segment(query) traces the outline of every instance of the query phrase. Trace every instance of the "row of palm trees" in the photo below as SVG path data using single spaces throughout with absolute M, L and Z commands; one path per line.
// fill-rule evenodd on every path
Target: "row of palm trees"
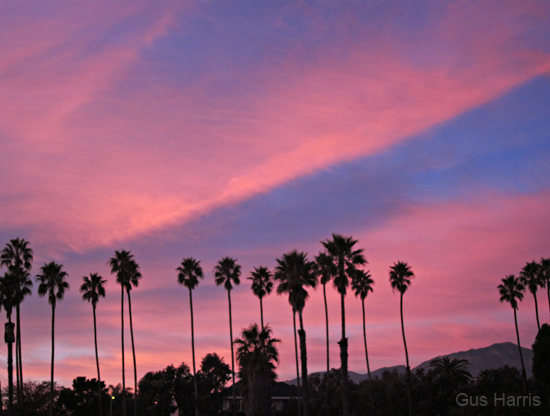
M 522 376 L 524 392 L 527 394 L 527 380 L 525 367 L 522 354 L 519 333 L 517 318 L 517 311 L 519 308 L 518 302 L 522 301 L 527 287 L 534 298 L 536 321 L 539 332 L 541 328 L 539 317 L 537 294 L 538 289 L 546 287 L 550 312 L 550 258 L 541 258 L 540 262 L 533 261 L 526 264 L 520 272 L 518 277 L 512 274 L 502 278 L 502 283 L 497 287 L 500 295 L 500 302 L 508 302 L 513 309 L 517 341 L 522 369 Z
M 302 394 L 300 409 L 304 416 L 309 416 L 309 396 L 306 333 L 304 326 L 303 311 L 309 296 L 308 288 L 315 288 L 319 282 L 323 285 L 323 293 L 325 308 L 327 347 L 327 375 L 330 370 L 329 356 L 328 311 L 326 296 L 326 285 L 331 281 L 340 295 L 341 323 L 341 338 L 339 342 L 341 367 L 342 415 L 349 416 L 348 365 L 348 340 L 346 336 L 345 300 L 349 286 L 362 301 L 363 321 L 363 334 L 368 375 L 371 381 L 366 334 L 365 299 L 373 290 L 374 282 L 369 272 L 363 268 L 367 263 L 363 250 L 356 247 L 357 240 L 334 233 L 331 239 L 322 242 L 322 250 L 311 262 L 305 253 L 294 250 L 276 259 L 276 267 L 272 272 L 265 266 L 256 267 L 248 277 L 252 282 L 252 290 L 260 301 L 261 329 L 265 329 L 263 315 L 263 298 L 271 293 L 276 282 L 276 293 L 288 295 L 293 317 L 297 378 Z M 16 306 L 17 318 L 16 357 L 18 372 L 17 386 L 20 391 L 22 370 L 20 350 L 21 342 L 18 307 L 24 298 L 31 293 L 32 282 L 30 278 L 33 256 L 29 243 L 21 238 L 10 241 L 2 252 L 2 265 L 7 266 L 7 271 L 0 280 L 0 295 L 11 324 L 11 307 Z M 107 262 L 121 287 L 122 399 L 123 414 L 126 415 L 126 393 L 124 339 L 124 306 L 125 292 L 127 297 L 134 370 L 134 390 L 137 396 L 137 370 L 131 307 L 131 289 L 138 286 L 141 277 L 140 268 L 130 251 L 120 250 Z M 66 280 L 68 275 L 59 263 L 51 262 L 41 267 L 41 273 L 35 276 L 40 285 L 38 291 L 40 296 L 47 296 L 52 308 L 52 349 L 50 415 L 53 415 L 53 393 L 55 332 L 55 310 L 57 302 L 63 299 L 65 291 L 70 288 Z M 223 285 L 228 295 L 229 324 L 232 380 L 235 385 L 235 365 L 231 299 L 231 292 L 234 286 L 240 284 L 241 267 L 234 258 L 224 257 L 215 266 L 213 272 L 217 286 Z M 195 397 L 198 397 L 195 359 L 193 306 L 192 293 L 204 276 L 200 262 L 193 258 L 184 258 L 176 270 L 178 282 L 188 288 L 191 317 L 191 335 Z M 410 390 L 410 370 L 403 315 L 403 296 L 409 287 L 414 276 L 409 265 L 403 262 L 396 262 L 390 269 L 389 277 L 392 288 L 400 292 L 400 312 L 407 371 L 409 412 L 412 416 L 412 402 Z M 98 396 L 101 382 L 97 343 L 96 309 L 99 299 L 105 296 L 105 279 L 96 272 L 84 277 L 80 289 L 83 299 L 92 304 L 94 323 L 94 339 L 98 380 Z M 10 386 L 12 386 L 10 359 L 11 343 L 8 343 L 8 367 Z M 233 411 L 236 412 L 235 390 L 233 390 Z M 13 407 L 12 394 L 9 393 L 9 410 Z M 134 400 L 134 415 L 137 416 L 137 400 Z M 22 399 L 18 398 L 18 406 L 23 407 Z M 298 342 L 296 334 L 298 334 L 300 355 L 298 360 Z M 299 330 L 295 327 L 298 316 Z

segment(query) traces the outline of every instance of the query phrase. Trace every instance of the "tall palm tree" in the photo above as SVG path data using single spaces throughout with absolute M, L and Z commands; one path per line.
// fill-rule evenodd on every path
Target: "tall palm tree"
M 18 400 L 19 407 L 22 408 L 23 404 L 23 378 L 22 355 L 20 319 L 20 305 L 26 296 L 30 295 L 33 283 L 30 277 L 30 272 L 32 268 L 33 256 L 33 252 L 28 241 L 24 239 L 17 238 L 11 240 L 3 250 L 0 256 L 0 264 L 6 266 L 15 276 L 18 282 L 16 286 L 15 299 L 14 303 L 16 310 L 16 364 Z
M 519 275 L 519 278 L 522 284 L 527 287 L 533 296 L 534 296 L 536 317 L 538 329 L 540 332 L 540 323 L 539 318 L 537 297 L 536 295 L 539 287 L 543 287 L 543 283 L 540 271 L 541 266 L 537 262 L 533 261 L 533 262 L 528 263 L 524 266 Z
M 307 357 L 306 334 L 303 323 L 303 311 L 307 299 L 309 295 L 307 291 L 304 287 L 310 287 L 315 288 L 317 283 L 317 278 L 314 267 L 314 263 L 307 260 L 307 254 L 303 252 L 298 252 L 295 250 L 277 259 L 274 277 L 278 282 L 277 294 L 289 293 L 289 302 L 294 311 L 298 313 L 300 326 L 299 334 L 302 370 L 303 402 L 303 408 L 304 416 L 309 416 L 308 374 L 307 365 Z
M 271 281 L 272 273 L 265 267 L 261 266 L 256 268 L 251 272 L 251 276 L 247 278 L 252 281 L 252 290 L 254 294 L 258 297 L 260 301 L 261 321 L 261 327 L 264 328 L 263 311 L 263 297 L 264 297 L 272 292 L 273 282 Z
M 233 393 L 233 400 L 232 407 L 234 416 L 236 415 L 236 400 L 235 383 L 234 354 L 233 345 L 232 324 L 231 291 L 233 288 L 233 284 L 237 285 L 240 284 L 241 266 L 237 263 L 237 259 L 227 257 L 223 257 L 214 268 L 215 281 L 216 285 L 223 285 L 228 294 L 229 317 L 230 337 L 231 356 L 232 364 L 231 370 L 232 372 L 232 381 L 233 385 L 232 389 Z
M 330 256 L 329 256 L 324 252 L 320 252 L 318 256 L 315 257 L 315 270 L 323 287 L 323 295 L 325 311 L 326 333 L 326 361 L 327 369 L 326 376 L 328 377 L 330 370 L 329 338 L 329 331 L 328 308 L 326 294 L 326 285 L 336 273 L 336 268 Z
M 14 326 L 12 322 L 12 314 L 16 290 L 18 284 L 15 277 L 12 274 L 8 273 L 0 278 L 0 306 L 3 306 L 6 312 L 8 323 L 6 323 L 5 340 L 8 345 L 8 354 L 7 359 L 8 363 L 8 406 L 9 414 L 11 415 L 13 411 L 13 343 L 15 339 L 15 335 L 13 330 Z
M 199 285 L 199 279 L 204 279 L 203 271 L 199 261 L 191 257 L 189 258 L 184 258 L 181 263 L 181 266 L 176 269 L 178 272 L 178 282 L 188 288 L 189 292 L 190 311 L 191 319 L 191 332 L 192 348 L 193 370 L 193 375 L 195 399 L 195 412 L 196 416 L 199 416 L 199 412 L 198 403 L 199 399 L 198 392 L 198 386 L 196 372 L 194 337 L 194 325 L 193 312 L 192 291 Z
M 278 363 L 278 351 L 276 345 L 281 340 L 271 337 L 272 330 L 267 326 L 260 329 L 257 324 L 252 324 L 250 327 L 242 330 L 241 338 L 234 339 L 234 343 L 238 345 L 237 350 L 237 359 L 240 368 L 239 372 L 239 376 L 243 382 L 243 396 L 245 404 L 245 411 L 248 416 L 271 416 L 271 388 L 276 377 L 275 368 L 275 364 Z
M 527 395 L 527 388 L 526 373 L 520 344 L 520 340 L 517 319 L 518 300 L 521 301 L 524 295 L 525 287 L 521 282 L 519 278 L 517 278 L 513 275 L 508 275 L 504 278 L 502 278 L 502 283 L 497 287 L 500 295 L 500 302 L 509 302 L 514 311 L 514 319 L 519 353 L 522 366 L 522 374 L 524 391 Z
M 539 271 L 540 273 L 540 277 L 544 288 L 546 285 L 549 308 L 550 311 L 550 258 L 541 258 L 540 267 Z
M 80 288 L 80 292 L 83 293 L 82 299 L 92 303 L 93 312 L 94 334 L 94 339 L 96 363 L 98 377 L 97 382 L 98 394 L 99 416 L 102 414 L 101 393 L 101 382 L 99 361 L 98 354 L 97 336 L 96 315 L 96 307 L 100 297 L 105 297 L 105 285 L 107 281 L 97 273 L 91 273 L 89 277 L 83 275 L 83 282 Z
M 62 265 L 52 261 L 52 262 L 45 264 L 41 267 L 41 274 L 36 275 L 36 279 L 39 284 L 38 291 L 38 295 L 42 297 L 48 294 L 48 301 L 52 307 L 52 342 L 51 347 L 52 351 L 51 360 L 50 402 L 49 411 L 50 416 L 53 416 L 54 377 L 54 358 L 55 312 L 57 301 L 63 299 L 65 291 L 69 289 L 69 284 L 65 279 L 69 275 L 62 269 Z
M 121 285 L 121 327 L 122 361 L 122 398 L 123 416 L 126 416 L 126 396 L 127 392 L 125 382 L 125 367 L 124 344 L 124 289 L 127 289 L 130 310 L 130 296 L 129 292 L 133 283 L 137 286 L 137 282 L 141 275 L 139 272 L 139 267 L 135 261 L 133 254 L 125 250 L 115 251 L 115 255 L 107 262 L 111 268 L 111 273 L 117 275 L 116 282 Z M 130 314 L 130 323 L 132 338 L 132 344 L 134 356 L 134 371 L 135 387 L 137 388 L 137 376 L 134 345 L 133 344 L 133 331 L 131 321 L 131 312 Z M 134 411 L 137 416 L 137 390 L 136 391 L 136 398 L 134 402 Z
M 365 300 L 369 293 L 369 292 L 373 292 L 374 281 L 368 271 L 361 270 L 357 270 L 353 277 L 351 285 L 356 297 L 360 297 L 362 302 L 363 331 L 366 360 L 369 382 L 371 409 L 374 413 L 373 392 L 372 381 L 369 362 L 367 345 L 366 330 L 365 307 Z
M 346 336 L 345 313 L 345 297 L 349 281 L 356 271 L 358 266 L 361 266 L 367 263 L 363 253 L 363 249 L 357 249 L 353 246 L 358 242 L 351 237 L 344 237 L 338 234 L 332 234 L 332 240 L 328 240 L 322 243 L 328 255 L 331 259 L 335 267 L 334 281 L 334 285 L 341 296 L 341 313 L 342 335 L 340 342 L 341 376 L 342 403 L 343 409 L 343 416 L 349 416 L 349 396 L 348 373 L 348 341 Z
M 412 416 L 411 378 L 411 373 L 405 335 L 403 313 L 403 295 L 407 290 L 411 283 L 411 279 L 414 278 L 414 274 L 408 264 L 404 262 L 399 261 L 390 267 L 389 278 L 392 289 L 400 291 L 400 309 L 402 333 L 405 351 L 406 359 L 407 385 L 407 392 L 409 412 L 409 416 Z

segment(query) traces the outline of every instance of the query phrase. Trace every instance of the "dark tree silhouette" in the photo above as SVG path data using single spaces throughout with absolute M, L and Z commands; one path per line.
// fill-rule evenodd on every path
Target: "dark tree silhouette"
M 302 370 L 303 404 L 303 408 L 304 416 L 309 416 L 308 372 L 307 367 L 307 357 L 306 334 L 303 323 L 303 311 L 307 299 L 309 295 L 307 291 L 304 287 L 310 287 L 315 288 L 317 283 L 317 278 L 314 268 L 314 263 L 307 260 L 307 254 L 303 252 L 298 252 L 295 250 L 277 259 L 277 265 L 275 271 L 274 278 L 278 281 L 277 294 L 288 293 L 289 297 L 289 302 L 293 309 L 293 312 L 298 312 L 300 327 L 299 333 Z
M 51 350 L 51 369 L 50 392 L 50 403 L 49 412 L 50 416 L 53 416 L 54 381 L 54 347 L 55 343 L 54 339 L 55 331 L 55 312 L 57 301 L 63 299 L 65 291 L 69 289 L 69 283 L 64 280 L 68 276 L 67 272 L 62 270 L 62 265 L 52 261 L 52 262 L 45 264 L 41 267 L 41 273 L 36 276 L 36 279 L 39 284 L 38 291 L 38 295 L 42 297 L 48 295 L 48 301 L 52 308 L 52 326 L 51 335 L 52 339 Z
M 96 307 L 100 297 L 105 297 L 105 285 L 107 281 L 97 273 L 91 273 L 90 276 L 83 276 L 83 282 L 80 288 L 80 292 L 83 293 L 82 299 L 91 303 L 93 310 L 94 337 L 95 353 L 97 372 L 98 376 L 97 381 L 98 405 L 98 414 L 101 416 L 102 412 L 102 385 L 100 371 L 98 352 L 97 336 L 96 313 Z
M 533 355 L 532 368 L 533 375 L 535 379 L 545 390 L 550 404 L 550 357 L 549 353 L 550 349 L 550 325 L 546 324 L 543 324 L 537 335 L 534 343 L 532 346 Z
M 439 357 L 435 359 L 430 361 L 429 365 L 433 368 L 440 372 L 440 373 L 450 377 L 458 383 L 463 384 L 468 384 L 472 379 L 471 375 L 467 368 L 469 364 L 468 360 L 464 359 L 453 358 L 446 356 L 444 357 Z
M 218 286 L 223 284 L 224 288 L 227 290 L 228 296 L 229 316 L 230 338 L 231 358 L 232 360 L 231 365 L 233 388 L 233 401 L 232 405 L 233 415 L 236 416 L 235 373 L 233 341 L 232 328 L 231 291 L 233 288 L 233 284 L 237 285 L 240 284 L 241 266 L 237 264 L 237 259 L 227 257 L 223 257 L 214 268 L 215 282 Z
M 258 297 L 260 301 L 261 323 L 262 328 L 264 327 L 263 310 L 263 298 L 267 295 L 271 293 L 273 285 L 272 279 L 272 273 L 265 267 L 261 266 L 256 268 L 251 272 L 251 276 L 247 278 L 252 281 L 252 290 L 254 294 Z
M 527 387 L 526 372 L 522 353 L 521 349 L 519 333 L 517 320 L 518 300 L 521 301 L 524 295 L 525 287 L 520 281 L 521 280 L 513 275 L 508 275 L 502 279 L 502 283 L 497 287 L 500 295 L 500 302 L 507 302 L 513 307 L 515 325 L 518 347 L 522 368 L 522 375 L 524 392 L 527 394 Z
M 348 341 L 346 336 L 345 313 L 345 298 L 348 285 L 350 280 L 356 271 L 358 266 L 366 264 L 367 262 L 363 254 L 363 249 L 357 249 L 353 246 L 358 242 L 351 237 L 344 237 L 338 234 L 332 234 L 332 240 L 321 242 L 336 268 L 334 278 L 334 285 L 338 291 L 341 297 L 341 312 L 342 336 L 339 343 L 340 347 L 341 371 L 341 381 L 343 416 L 349 416 L 349 402 L 350 398 L 349 394 L 348 375 Z
M 271 337 L 271 329 L 267 326 L 260 329 L 256 323 L 247 328 L 242 330 L 241 338 L 239 338 L 234 341 L 237 346 L 237 360 L 239 364 L 239 376 L 243 383 L 243 395 L 245 406 L 245 413 L 249 416 L 271 416 L 271 388 L 276 377 L 275 371 L 275 363 L 278 363 L 278 352 L 276 345 L 280 340 Z
M 0 306 L 3 306 L 6 312 L 8 321 L 5 325 L 5 340 L 8 345 L 7 363 L 8 377 L 8 410 L 11 415 L 13 411 L 13 343 L 15 339 L 14 329 L 14 325 L 12 321 L 12 315 L 18 283 L 15 276 L 9 273 L 3 276 L 0 280 Z
M 550 310 L 550 258 L 541 258 L 539 273 L 540 271 L 540 278 L 542 282 L 543 287 L 546 286 L 547 291 L 547 295 L 549 307 L 549 312 Z
M 191 257 L 189 258 L 184 258 L 181 263 L 181 266 L 176 269 L 178 272 L 178 282 L 188 288 L 189 292 L 190 311 L 191 319 L 191 331 L 192 349 L 193 371 L 193 376 L 195 400 L 195 415 L 199 416 L 199 396 L 197 379 L 195 359 L 194 332 L 193 304 L 192 297 L 192 291 L 199 285 L 199 279 L 204 279 L 203 271 L 199 261 Z
M 519 275 L 520 282 L 529 289 L 534 298 L 535 304 L 536 319 L 538 328 L 540 331 L 540 325 L 538 309 L 537 295 L 537 291 L 539 287 L 543 287 L 543 281 L 541 277 L 540 266 L 538 262 L 532 261 L 534 262 L 527 263 L 521 271 Z
M 414 278 L 414 274 L 408 264 L 404 262 L 399 261 L 390 267 L 389 277 L 391 286 L 394 291 L 397 290 L 400 292 L 400 309 L 402 333 L 405 351 L 406 359 L 407 387 L 407 392 L 409 416 L 412 416 L 411 378 L 411 374 L 404 327 L 403 310 L 403 295 L 407 290 L 411 283 L 411 279 Z

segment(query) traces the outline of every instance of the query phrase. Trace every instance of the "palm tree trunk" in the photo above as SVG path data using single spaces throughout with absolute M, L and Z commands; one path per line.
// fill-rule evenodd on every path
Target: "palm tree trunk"
M 539 332 L 540 330 L 540 325 L 538 309 L 538 305 L 536 293 L 533 293 L 535 304 L 536 317 L 538 329 Z
M 519 353 L 522 367 L 522 377 L 524 392 L 527 396 L 527 388 L 526 371 L 525 369 L 523 357 L 520 344 L 520 340 L 518 327 L 517 318 L 517 310 L 514 306 L 514 316 L 517 339 Z
M 19 377 L 18 384 L 20 392 L 18 398 L 18 406 L 20 410 L 21 414 L 24 414 L 23 405 L 24 407 L 23 380 L 22 353 L 21 329 L 20 320 L 20 306 L 21 305 L 17 304 L 16 309 L 17 315 L 16 319 L 17 319 L 17 338 L 16 348 L 18 352 L 18 369 Z
M 323 284 L 323 293 L 325 310 L 326 332 L 326 346 L 327 368 L 327 378 L 330 371 L 330 366 L 329 362 L 330 358 L 329 353 L 329 326 L 328 313 L 328 309 L 326 295 L 326 284 Z
M 12 416 L 13 412 L 13 342 L 9 338 L 8 347 L 8 405 L 8 412 L 9 416 Z M 8 316 L 8 323 L 11 328 L 12 323 L 11 318 L 11 312 Z
M 263 312 L 263 306 L 262 297 L 259 298 L 260 302 L 261 318 L 261 325 L 262 331 L 264 327 Z
M 367 368 L 369 381 L 369 390 L 371 410 L 374 415 L 373 389 L 372 384 L 372 379 L 370 369 L 368 354 L 367 343 L 366 332 L 366 328 L 365 309 L 364 298 L 362 298 L 362 305 L 363 325 L 364 345 L 365 349 L 366 361 Z
M 20 402 L 20 391 L 21 393 L 20 387 L 19 366 L 19 351 L 18 349 L 19 339 L 17 336 L 17 329 L 14 331 L 16 332 L 15 337 L 15 353 L 16 383 L 15 382 L 17 400 L 18 406 Z M 16 318 L 16 323 L 17 321 L 17 316 Z M 13 363 L 12 366 L 13 368 Z
M 341 294 L 341 309 L 342 331 L 342 338 L 339 343 L 340 347 L 341 371 L 341 386 L 342 394 L 343 416 L 349 416 L 349 396 L 348 373 L 348 347 L 346 335 L 345 330 L 345 299 L 343 294 Z
M 125 376 L 125 367 L 124 344 L 124 315 L 123 311 L 124 299 L 124 286 L 125 285 L 121 284 L 121 329 L 122 327 L 121 334 L 122 356 L 122 402 L 123 416 L 126 416 L 126 397 Z
M 232 388 L 233 396 L 232 408 L 233 416 L 236 416 L 236 386 L 235 381 L 234 358 L 233 343 L 232 326 L 231 303 L 230 290 L 228 290 L 229 317 L 230 337 L 231 356 L 232 364 L 231 371 L 232 369 L 232 380 L 233 384 Z
M 298 402 L 298 415 L 301 416 L 302 412 L 301 402 L 300 397 L 300 379 L 299 364 L 297 340 L 296 333 L 297 333 L 296 326 L 296 312 L 294 308 L 293 309 L 293 325 L 294 333 L 295 355 L 296 368 L 297 380 Z
M 197 379 L 196 372 L 195 353 L 194 338 L 194 322 L 193 309 L 192 294 L 192 290 L 189 288 L 190 311 L 191 319 L 191 332 L 192 350 L 193 372 L 194 391 L 195 399 L 195 416 L 199 416 L 199 409 L 198 404 L 199 400 Z
M 407 386 L 407 396 L 408 400 L 409 416 L 412 416 L 412 408 L 411 385 L 411 375 L 409 362 L 408 351 L 406 343 L 403 314 L 403 293 L 400 293 L 400 311 L 401 319 L 402 333 L 405 351 L 406 359 Z
M 49 416 L 53 416 L 53 406 L 54 386 L 54 345 L 55 345 L 54 341 L 54 337 L 55 331 L 54 332 L 55 318 L 55 304 L 52 304 L 52 329 L 51 358 L 51 372 L 50 391 L 50 395 Z
M 136 358 L 134 341 L 133 328 L 132 320 L 131 301 L 130 292 L 131 291 L 127 290 L 128 299 L 129 319 L 131 335 L 132 350 L 133 356 L 134 378 L 134 416 L 137 416 L 138 388 L 137 383 L 137 373 Z
M 96 324 L 96 306 L 97 305 L 93 304 L 93 310 L 94 332 L 94 337 L 95 351 L 97 371 L 98 377 L 97 381 L 99 410 L 98 414 L 100 416 L 102 415 L 101 394 L 101 384 L 100 369 L 98 355 L 97 335 Z
M 303 394 L 303 404 L 304 416 L 309 416 L 309 400 L 308 381 L 307 358 L 306 335 L 305 331 L 303 328 L 303 319 L 302 312 L 300 309 L 299 314 L 300 330 L 298 331 L 300 340 L 300 348 L 301 356 L 302 372 Z

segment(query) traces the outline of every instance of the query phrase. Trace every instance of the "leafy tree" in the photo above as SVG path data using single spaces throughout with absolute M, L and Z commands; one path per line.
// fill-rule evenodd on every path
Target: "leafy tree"
M 198 391 L 198 386 L 196 374 L 195 358 L 194 335 L 193 302 L 192 301 L 192 290 L 198 286 L 199 280 L 204 277 L 202 267 L 200 266 L 200 262 L 193 258 L 186 258 L 182 260 L 181 266 L 176 269 L 178 272 L 178 282 L 188 288 L 189 292 L 189 296 L 191 320 L 191 331 L 192 349 L 193 371 L 195 402 L 195 415 L 199 416 L 198 401 L 199 394 Z
M 520 281 L 521 280 L 513 275 L 508 275 L 502 279 L 502 283 L 497 287 L 500 295 L 500 302 L 507 302 L 512 306 L 514 313 L 514 317 L 519 353 L 522 366 L 522 375 L 524 391 L 525 395 L 527 392 L 527 382 L 523 356 L 521 349 L 519 333 L 517 320 L 518 300 L 521 301 L 524 295 L 525 287 Z
M 72 389 L 64 388 L 60 389 L 59 397 L 56 403 L 56 414 L 65 414 L 69 416 L 91 416 L 97 414 L 97 410 L 99 402 L 98 397 L 105 396 L 104 403 L 107 403 L 107 390 L 104 382 L 100 382 L 96 379 L 89 380 L 85 377 L 78 377 L 73 380 Z M 100 396 L 97 395 L 97 388 L 99 384 Z
M 172 364 L 163 370 L 155 372 L 148 372 L 139 382 L 140 399 L 142 406 L 143 414 L 150 416 L 170 416 L 176 411 L 177 407 L 175 404 L 175 391 L 177 370 Z
M 235 342 L 238 346 L 237 351 L 237 359 L 240 367 L 239 374 L 243 384 L 243 394 L 245 413 L 249 416 L 267 416 L 271 415 L 271 390 L 273 383 L 276 378 L 275 367 L 275 363 L 278 363 L 278 351 L 275 345 L 281 341 L 271 337 L 271 329 L 267 326 L 259 328 L 257 324 L 252 324 L 250 327 L 242 330 L 241 338 L 236 339 Z
M 223 393 L 225 385 L 231 378 L 231 371 L 229 366 L 216 353 L 206 354 L 201 363 L 201 368 L 198 374 L 199 378 L 201 395 L 201 414 L 206 415 L 217 415 L 223 403 Z
M 53 416 L 54 390 L 54 348 L 55 344 L 54 340 L 55 316 L 56 303 L 64 298 L 65 291 L 69 289 L 69 283 L 65 280 L 68 276 L 67 272 L 62 270 L 62 265 L 52 261 L 52 262 L 45 264 L 41 267 L 41 274 L 37 275 L 36 279 L 39 284 L 38 291 L 38 295 L 42 297 L 48 295 L 48 301 L 52 308 L 52 328 L 51 332 L 52 340 L 51 349 L 52 353 L 51 357 L 50 404 L 49 410 L 50 416 Z
M 94 335 L 94 339 L 96 363 L 98 377 L 97 380 L 98 414 L 101 416 L 102 412 L 102 396 L 101 392 L 102 386 L 101 382 L 99 361 L 98 354 L 97 336 L 96 315 L 96 307 L 100 297 L 105 297 L 105 285 L 107 281 L 102 278 L 98 273 L 91 273 L 89 277 L 85 276 L 83 278 L 83 282 L 80 288 L 80 292 L 83 293 L 82 299 L 92 303 L 93 313 Z
M 407 387 L 407 394 L 409 410 L 409 416 L 412 416 L 411 378 L 411 374 L 405 335 L 403 313 L 403 295 L 407 290 L 411 283 L 411 279 L 414 278 L 414 274 L 408 264 L 404 262 L 398 261 L 391 266 L 389 276 L 392 289 L 400 291 L 400 309 L 402 333 L 405 351 L 406 359 Z
M 541 277 L 540 268 L 541 267 L 537 262 L 533 261 L 534 262 L 527 263 L 519 274 L 520 282 L 529 289 L 534 298 L 535 304 L 535 308 L 538 330 L 540 330 L 540 323 L 539 318 L 537 298 L 536 294 L 539 287 L 543 287 L 543 282 Z
M 307 358 L 306 334 L 303 323 L 303 311 L 307 299 L 309 295 L 305 287 L 310 287 L 315 288 L 317 283 L 317 277 L 314 270 L 314 263 L 307 260 L 307 254 L 303 252 L 298 252 L 295 250 L 277 259 L 278 264 L 276 268 L 274 277 L 279 283 L 277 289 L 277 294 L 288 293 L 289 297 L 289 302 L 293 309 L 294 315 L 298 312 L 300 327 L 299 333 L 302 370 L 303 394 L 303 410 L 305 416 L 309 415 L 308 379 Z
M 550 325 L 546 324 L 543 324 L 537 335 L 534 343 L 532 346 L 533 353 L 532 370 L 534 378 L 543 388 L 548 396 L 549 402 L 550 404 Z
M 232 327 L 231 304 L 231 298 L 230 294 L 234 284 L 236 285 L 240 284 L 241 266 L 237 264 L 237 259 L 227 257 L 223 257 L 214 268 L 215 281 L 216 285 L 223 285 L 228 294 L 229 317 L 230 337 L 231 359 L 231 366 L 233 386 L 235 386 L 235 374 L 234 357 L 233 342 Z M 236 396 L 235 387 L 233 387 L 233 415 L 236 416 Z
M 251 272 L 251 276 L 247 278 L 252 281 L 252 290 L 254 294 L 258 297 L 260 301 L 261 321 L 261 326 L 264 327 L 263 312 L 263 297 L 271 293 L 273 285 L 273 282 L 271 281 L 272 273 L 265 267 L 261 266 L 256 268 Z
M 328 255 L 331 259 L 336 269 L 334 277 L 334 285 L 341 297 L 341 312 L 342 334 L 340 342 L 341 376 L 342 402 L 343 416 L 349 416 L 349 407 L 348 372 L 348 341 L 346 336 L 345 313 L 345 298 L 348 285 L 350 280 L 359 267 L 367 263 L 363 253 L 363 249 L 356 249 L 355 245 L 358 241 L 350 237 L 344 237 L 338 234 L 332 234 L 332 240 L 328 240 L 322 243 Z

